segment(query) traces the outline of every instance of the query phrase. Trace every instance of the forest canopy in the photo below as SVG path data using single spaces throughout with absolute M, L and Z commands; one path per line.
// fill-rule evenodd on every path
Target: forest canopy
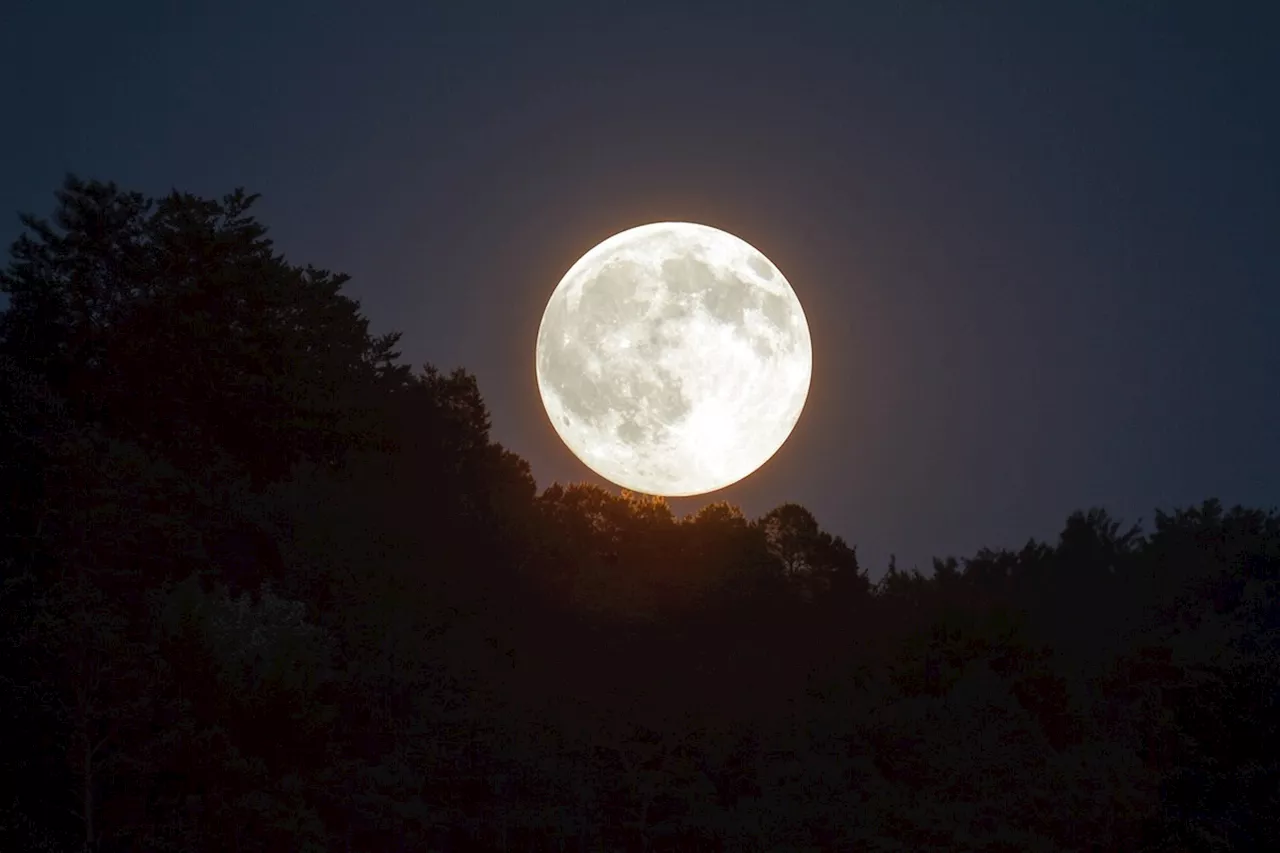
M 581 484 L 536 485 L 526 462 L 491 439 L 489 413 L 472 374 L 402 364 L 397 332 L 374 334 L 340 274 L 286 261 L 254 214 L 254 194 L 150 196 L 69 176 L 48 219 L 27 215 L 0 279 L 9 304 L 0 316 L 0 640 L 0 849 L 53 851 L 1000 850 L 1016 851 L 1280 849 L 1280 514 L 1206 502 L 1157 512 L 1150 527 L 1127 525 L 1096 508 L 1071 514 L 1056 540 L 935 560 L 931 573 L 891 569 L 873 584 L 852 545 L 826 531 L 807 508 L 788 502 L 756 519 L 721 501 L 679 518 L 663 500 Z

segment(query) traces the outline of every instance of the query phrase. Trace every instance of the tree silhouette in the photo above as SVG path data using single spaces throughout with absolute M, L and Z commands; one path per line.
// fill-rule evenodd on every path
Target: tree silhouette
M 0 324 L 0 350 L 51 384 L 80 418 L 142 443 L 186 468 L 210 467 L 262 480 L 280 477 L 299 459 L 334 461 L 366 428 L 360 404 L 376 384 L 405 382 L 406 370 L 394 364 L 397 335 L 371 337 L 354 301 L 339 293 L 347 278 L 310 267 L 292 267 L 275 253 L 263 227 L 248 214 L 257 197 L 239 190 L 216 202 L 176 192 L 156 201 L 113 185 L 69 177 L 58 195 L 59 205 L 51 221 L 23 216 L 28 231 L 14 244 L 11 263 L 0 279 L 11 303 Z
M 0 850 L 164 851 L 1185 850 L 1270 849 L 1280 846 L 1280 514 L 1216 503 L 1156 512 L 1152 528 L 1125 525 L 1098 508 L 1070 515 L 1056 540 L 933 560 L 932 572 L 890 570 L 873 586 L 850 544 L 824 530 L 807 508 L 787 502 L 755 519 L 720 501 L 678 518 L 664 500 L 583 484 L 536 485 L 526 462 L 491 439 L 489 413 L 473 375 L 398 363 L 395 334 L 373 335 L 339 275 L 291 264 L 276 253 L 245 191 L 210 200 L 175 191 L 159 200 L 74 176 L 65 182 L 50 220 L 28 217 L 0 281 L 11 302 L 0 318 L 0 734 Z

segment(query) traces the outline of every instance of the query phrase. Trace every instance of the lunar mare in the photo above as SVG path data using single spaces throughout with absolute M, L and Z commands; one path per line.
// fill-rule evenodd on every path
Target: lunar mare
M 764 464 L 788 438 L 800 416 L 810 385 L 813 349 L 802 306 L 785 277 L 761 252 L 739 238 L 712 227 L 692 223 L 666 222 L 643 225 L 612 236 L 589 251 L 569 269 L 553 292 L 543 316 L 536 345 L 536 379 L 549 419 L 565 444 L 588 467 L 611 482 L 634 491 L 663 496 L 686 496 L 714 491 L 742 479 Z

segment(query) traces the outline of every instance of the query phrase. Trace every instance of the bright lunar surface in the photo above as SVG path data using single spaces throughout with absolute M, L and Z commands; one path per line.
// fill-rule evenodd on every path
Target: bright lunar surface
M 737 237 L 706 225 L 665 221 L 629 229 L 598 244 L 569 269 L 552 294 L 541 323 L 536 346 L 536 373 L 541 396 L 553 426 L 570 450 L 593 471 L 623 488 L 656 496 L 688 496 L 717 490 L 744 478 L 765 463 L 784 443 L 798 420 L 809 390 L 812 364 L 811 337 L 802 307 L 786 278 L 761 252 Z

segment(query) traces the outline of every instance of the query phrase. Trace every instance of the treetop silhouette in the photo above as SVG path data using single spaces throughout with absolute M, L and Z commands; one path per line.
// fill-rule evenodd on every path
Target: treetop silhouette
M 71 176 L 49 220 L 27 216 L 0 281 L 11 302 L 0 318 L 0 713 L 0 849 L 114 851 L 593 850 L 1261 850 L 1280 846 L 1280 514 L 1212 502 L 1155 513 L 1153 527 L 1128 526 L 1098 508 L 1070 515 L 1058 540 L 935 560 L 931 574 L 891 568 L 874 586 L 851 544 L 825 531 L 807 508 L 787 502 L 755 519 L 720 501 L 678 518 L 665 501 L 579 483 L 538 487 L 525 460 L 491 440 L 489 411 L 471 374 L 400 364 L 397 333 L 374 335 L 340 274 L 291 264 L 277 253 L 244 190 L 213 200 L 175 191 L 159 199 Z

